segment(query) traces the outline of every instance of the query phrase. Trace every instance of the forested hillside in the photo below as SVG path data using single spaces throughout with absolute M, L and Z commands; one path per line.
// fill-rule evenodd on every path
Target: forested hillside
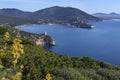
M 35 20 L 31 20 L 22 18 L 11 17 L 0 15 L 0 24 L 2 24 L 14 27 L 15 26 L 25 24 L 31 24 L 35 23 Z
M 0 9 L 0 23 L 2 24 L 6 24 L 6 23 L 10 25 L 12 25 L 12 27 L 16 26 L 17 25 L 29 24 L 38 23 L 48 23 L 63 24 L 70 24 L 75 23 L 73 24 L 81 25 L 81 22 L 94 21 L 98 21 L 102 20 L 89 14 L 81 10 L 75 8 L 69 7 L 63 7 L 55 6 L 53 7 L 47 8 L 39 10 L 34 12 L 30 12 L 22 11 L 18 9 L 8 8 L 4 9 Z
M 17 38 L 12 34 L 11 30 L 9 30 L 3 27 L 0 27 L 0 80 L 120 80 L 120 67 L 114 66 L 110 64 L 105 63 L 100 61 L 95 60 L 89 57 L 75 57 L 63 56 L 47 50 L 40 47 L 41 46 L 36 46 L 35 42 L 31 40 L 21 38 Z

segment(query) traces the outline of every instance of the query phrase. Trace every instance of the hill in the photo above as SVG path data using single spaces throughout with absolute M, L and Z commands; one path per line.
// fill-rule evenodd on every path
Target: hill
M 0 15 L 0 24 L 8 25 L 13 27 L 14 26 L 24 24 L 31 24 L 36 22 L 33 20 L 26 19 L 22 18 L 12 17 Z
M 11 17 L 24 18 L 29 18 L 32 13 L 30 12 L 26 12 L 18 9 L 12 8 L 3 8 L 5 9 L 0 9 L 0 15 L 7 16 L 7 17 Z
M 33 13 L 33 17 L 36 17 L 38 19 L 43 19 L 54 20 L 58 21 L 56 20 L 61 21 L 71 21 L 71 20 L 75 21 L 88 20 L 86 21 L 91 20 L 95 21 L 100 20 L 98 18 L 94 17 L 89 14 L 87 14 L 87 13 L 75 8 L 69 7 L 63 7 L 56 6 L 52 7 L 40 10 Z
M 9 19 L 12 18 L 16 18 L 15 20 L 13 19 L 10 20 L 13 21 L 17 20 L 21 21 L 23 21 L 18 19 L 24 19 L 25 23 L 29 20 L 30 22 L 39 23 L 54 23 L 58 24 L 56 23 L 61 24 L 74 24 L 79 23 L 79 26 L 81 22 L 94 21 L 99 21 L 100 19 L 89 14 L 85 12 L 75 8 L 69 7 L 63 7 L 55 6 L 53 7 L 47 8 L 33 12 L 27 12 L 16 9 L 8 9 L 10 8 L 4 9 L 0 9 L 0 15 L 5 17 L 9 17 Z M 8 20 L 6 20 L 2 19 L 4 20 L 4 22 Z M 1 17 L 0 20 L 2 20 Z
M 95 13 L 91 15 L 104 19 L 120 19 L 120 14 L 112 12 L 112 13 L 107 14 L 105 13 Z

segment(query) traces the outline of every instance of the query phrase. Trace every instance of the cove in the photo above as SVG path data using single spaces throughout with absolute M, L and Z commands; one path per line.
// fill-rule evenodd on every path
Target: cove
M 95 59 L 110 63 L 115 65 L 119 65 L 120 66 L 120 32 L 120 20 L 105 20 L 107 21 L 97 22 L 93 22 L 89 23 L 96 27 L 94 29 L 78 28 L 74 28 L 69 26 L 57 25 L 50 25 L 44 24 L 38 25 L 38 24 L 26 26 L 19 28 L 19 30 L 22 30 L 27 32 L 40 34 L 44 32 L 46 32 L 51 36 L 53 37 L 56 42 L 56 46 L 55 46 L 48 48 L 50 50 L 59 54 L 71 56 L 81 56 L 79 57 L 87 56 L 91 57 Z

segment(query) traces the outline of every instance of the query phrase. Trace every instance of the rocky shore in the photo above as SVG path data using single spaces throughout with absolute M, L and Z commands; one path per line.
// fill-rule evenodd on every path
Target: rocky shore
M 36 41 L 36 45 L 42 45 L 40 46 L 49 45 L 55 46 L 56 44 L 53 38 L 48 35 L 47 32 L 45 32 L 42 34 L 41 35 Z
M 38 35 L 40 34 L 35 34 L 22 31 L 21 31 L 18 30 L 13 32 L 17 38 L 18 37 L 34 40 L 36 44 L 36 45 L 43 46 L 49 45 L 50 46 L 55 46 L 56 45 L 55 41 L 52 37 L 47 34 L 47 32 L 43 32 L 45 33 Z
M 44 34 L 39 34 L 31 33 L 19 30 L 18 29 L 19 28 L 27 25 L 22 25 L 24 26 L 20 25 L 22 26 L 18 26 L 14 28 L 12 27 L 6 27 L 7 28 L 11 31 L 13 36 L 20 38 L 23 38 L 35 41 L 36 45 L 43 46 L 47 45 L 51 46 L 55 46 L 56 44 L 55 40 L 50 36 L 49 36 L 47 32 L 42 33 Z M 2 27 L 1 25 L 0 27 Z M 5 26 L 3 27 L 5 28 Z M 16 29 L 16 28 L 17 28 L 17 29 Z

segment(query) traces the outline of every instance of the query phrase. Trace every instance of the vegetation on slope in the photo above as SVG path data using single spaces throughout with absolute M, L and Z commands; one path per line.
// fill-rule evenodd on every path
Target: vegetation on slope
M 78 57 L 72 57 L 59 55 L 50 51 L 44 49 L 40 47 L 35 45 L 34 41 L 29 40 L 20 38 L 19 40 L 23 41 L 18 43 L 20 44 L 18 45 L 23 45 L 22 49 L 24 49 L 24 54 L 20 54 L 20 52 L 16 52 L 21 55 L 18 56 L 20 57 L 14 56 L 13 58 L 13 54 L 11 54 L 12 49 L 10 48 L 17 43 L 12 42 L 16 39 L 15 38 L 11 33 L 11 31 L 6 29 L 2 27 L 0 27 L 0 67 L 0 79 L 4 79 L 2 78 L 13 80 L 120 80 L 120 67 L 117 67 L 106 63 L 91 59 L 92 58 L 86 57 L 82 57 L 84 58 Z M 5 33 L 7 32 L 11 35 L 6 35 L 9 36 L 5 41 Z M 17 62 L 13 62 L 15 61 L 16 58 L 17 60 Z M 16 49 L 18 50 L 17 47 Z M 14 53 L 16 53 L 15 51 Z M 15 65 L 17 66 L 14 66 Z
M 4 9 L 0 9 L 0 23 L 2 24 L 6 24 L 6 23 L 13 26 L 27 24 L 39 23 L 43 24 L 44 23 L 50 23 L 61 24 L 65 25 L 73 23 L 72 24 L 78 27 L 82 26 L 84 25 L 81 25 L 84 21 L 85 25 L 87 21 L 100 21 L 102 20 L 89 14 L 85 12 L 75 8 L 69 7 L 63 7 L 55 6 L 53 7 L 47 8 L 33 12 L 27 12 L 16 9 L 8 9 L 10 8 Z
M 32 16 L 33 16 L 33 18 L 46 20 L 55 21 L 62 21 L 66 22 L 67 21 L 68 22 L 73 21 L 71 22 L 76 21 L 80 21 L 84 20 L 89 21 L 90 20 L 95 21 L 99 21 L 100 19 L 89 14 L 76 8 L 68 7 L 63 7 L 55 6 L 53 7 L 47 8 L 40 10 L 39 10 L 35 12 L 34 12 Z
M 11 27 L 16 26 L 24 24 L 31 24 L 35 23 L 35 20 L 31 20 L 22 18 L 11 17 L 0 15 L 0 24 L 8 25 L 9 26 L 13 26 Z
M 10 8 L 4 9 L 0 9 L 0 15 L 6 16 L 9 17 L 13 17 L 27 19 L 31 19 L 29 18 L 38 20 L 40 19 L 47 20 L 45 19 L 49 20 L 58 21 L 56 20 L 62 21 L 66 20 L 68 21 L 73 20 L 77 21 L 82 20 L 91 20 L 95 21 L 100 20 L 100 19 L 89 14 L 88 14 L 85 12 L 75 8 L 70 7 L 66 7 L 52 6 L 54 7 L 47 8 L 33 12 L 27 12 L 16 9 Z

